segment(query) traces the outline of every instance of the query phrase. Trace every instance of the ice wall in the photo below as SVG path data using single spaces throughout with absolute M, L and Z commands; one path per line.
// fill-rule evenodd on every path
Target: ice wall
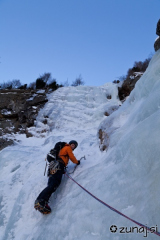
M 133 239 L 144 239 L 145 232 L 130 231 L 136 225 L 98 202 L 86 193 L 68 178 L 64 176 L 61 186 L 51 198 L 50 205 L 53 211 L 50 215 L 44 216 L 34 210 L 33 205 L 35 199 L 41 190 L 46 186 L 47 178 L 43 176 L 45 164 L 44 160 L 46 153 L 56 141 L 75 139 L 80 143 L 74 154 L 79 158 L 85 154 L 87 161 L 83 160 L 72 177 L 88 190 L 108 204 L 130 217 L 150 227 L 157 227 L 160 232 L 159 204 L 160 194 L 159 186 L 160 176 L 160 167 L 159 160 L 160 150 L 159 146 L 160 138 L 159 122 L 160 116 L 160 51 L 157 51 L 150 63 L 148 69 L 136 85 L 130 96 L 122 106 L 108 117 L 104 116 L 104 112 L 112 106 L 120 106 L 117 97 L 117 86 L 111 83 L 101 87 L 93 87 L 63 88 L 50 95 L 49 101 L 41 111 L 37 119 L 36 127 L 32 128 L 33 138 L 26 139 L 22 134 L 15 137 L 21 141 L 16 145 L 5 149 L 0 152 L 0 239 L 45 240 L 53 239 L 58 240 L 102 240 L 111 239 L 116 240 Z M 107 132 L 110 127 L 108 150 L 103 152 L 99 151 L 97 132 L 100 127 Z M 159 238 L 152 233 L 147 233 L 147 239 L 154 240 Z M 116 225 L 118 229 L 115 234 L 110 231 L 111 225 Z M 120 227 L 125 227 L 127 232 L 120 233 Z M 67 171 L 72 170 L 74 166 L 71 162 Z M 112 100 L 106 99 L 108 94 L 112 94 Z M 47 125 L 43 122 L 47 118 Z

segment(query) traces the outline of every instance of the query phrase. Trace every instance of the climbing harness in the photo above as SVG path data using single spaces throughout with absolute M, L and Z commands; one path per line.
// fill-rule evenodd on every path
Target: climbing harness
M 48 165 L 48 172 L 53 175 L 54 174 L 59 170 L 61 170 L 59 166 L 59 162 L 62 162 L 59 160 L 54 160 L 48 163 L 50 164 L 47 164 L 47 159 L 45 159 L 46 162 L 44 174 L 45 177 L 46 170 Z M 68 174 L 70 174 L 74 173 L 78 165 L 76 165 L 73 170 L 73 171 Z M 83 160 L 82 159 L 86 160 L 86 157 L 84 156 L 82 157 L 81 157 L 79 161 Z
M 66 174 L 65 172 L 66 176 L 79 186 L 81 188 L 91 196 L 101 203 L 105 206 L 107 207 L 118 214 L 124 217 L 138 225 L 145 228 L 147 230 L 148 230 L 153 233 L 159 236 L 160 236 L 160 232 L 156 231 L 152 231 L 152 229 L 143 224 L 140 223 L 129 217 L 117 210 L 106 203 L 98 198 L 82 186 L 76 181 L 66 172 Z

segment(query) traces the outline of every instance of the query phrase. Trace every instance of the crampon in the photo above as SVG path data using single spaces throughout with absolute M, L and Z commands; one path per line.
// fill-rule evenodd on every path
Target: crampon
M 43 214 L 46 215 L 50 213 L 51 213 L 51 209 L 48 204 L 48 203 L 42 200 L 43 201 L 36 200 L 35 203 L 34 208 Z

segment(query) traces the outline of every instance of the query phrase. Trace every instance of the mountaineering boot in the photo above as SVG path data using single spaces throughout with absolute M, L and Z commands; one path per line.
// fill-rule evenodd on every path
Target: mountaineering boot
M 36 200 L 34 206 L 34 208 L 43 214 L 49 214 L 51 212 L 51 208 L 49 206 L 47 202 L 42 199 L 43 200 Z

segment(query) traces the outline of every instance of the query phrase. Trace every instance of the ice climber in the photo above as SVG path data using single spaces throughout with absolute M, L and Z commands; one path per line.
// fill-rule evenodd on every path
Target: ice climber
M 54 160 L 53 162 L 52 159 L 52 154 L 48 154 L 47 157 L 50 163 L 49 162 L 48 175 L 48 186 L 40 193 L 35 202 L 34 207 L 37 210 L 44 214 L 47 214 L 51 212 L 51 209 L 49 205 L 48 204 L 50 196 L 51 198 L 52 193 L 56 191 L 56 190 L 59 186 L 61 182 L 62 176 L 65 172 L 65 169 L 69 161 L 69 159 L 74 163 L 78 165 L 80 164 L 80 160 L 77 160 L 73 153 L 73 151 L 78 145 L 78 143 L 74 140 L 73 140 L 69 142 L 69 144 L 62 142 L 56 143 L 58 144 L 60 143 L 64 145 L 62 146 L 60 152 L 59 150 L 56 159 L 56 165 Z M 55 149 L 54 147 L 53 151 Z

